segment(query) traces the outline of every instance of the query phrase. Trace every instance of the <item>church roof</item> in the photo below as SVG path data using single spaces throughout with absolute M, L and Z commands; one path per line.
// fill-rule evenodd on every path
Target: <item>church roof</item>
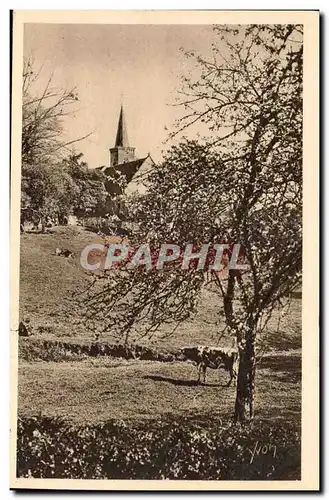
M 128 138 L 126 126 L 124 113 L 122 104 L 121 106 L 116 136 L 115 147 L 129 147 L 129 143 Z
M 134 161 L 127 162 L 119 164 L 114 167 L 106 167 L 102 170 L 104 174 L 108 177 L 115 177 L 116 172 L 117 173 L 125 175 L 127 182 L 129 182 L 142 165 L 147 158 L 148 157 L 144 157 L 144 158 L 134 160 Z

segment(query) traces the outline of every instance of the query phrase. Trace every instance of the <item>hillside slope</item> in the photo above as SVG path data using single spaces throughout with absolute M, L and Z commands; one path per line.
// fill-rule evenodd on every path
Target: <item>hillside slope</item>
M 69 226 L 55 228 L 48 234 L 23 234 L 21 238 L 20 299 L 20 315 L 23 322 L 29 318 L 35 337 L 73 341 L 92 342 L 95 332 L 88 331 L 79 317 L 74 317 L 71 300 L 72 293 L 88 284 L 88 275 L 80 264 L 80 253 L 85 246 L 93 242 L 101 243 L 101 237 L 80 227 Z M 167 335 L 173 330 L 173 325 L 162 325 L 151 339 L 139 338 L 138 326 L 130 339 L 143 343 L 156 345 L 169 348 L 178 348 L 184 345 L 211 344 L 216 345 L 224 329 L 224 320 L 221 314 L 222 302 L 217 293 L 209 289 L 204 289 L 197 315 L 180 325 L 173 336 Z M 279 316 L 276 312 L 269 323 L 265 339 L 268 348 L 277 351 L 295 350 L 301 348 L 301 300 L 295 299 L 292 303 L 290 313 L 279 320 Z M 59 257 L 55 255 L 56 246 L 67 248 L 76 254 L 74 258 Z M 110 332 L 105 332 L 101 339 L 107 342 L 119 342 L 124 339 L 114 338 Z M 223 345 L 231 345 L 231 339 L 224 336 L 219 342 Z

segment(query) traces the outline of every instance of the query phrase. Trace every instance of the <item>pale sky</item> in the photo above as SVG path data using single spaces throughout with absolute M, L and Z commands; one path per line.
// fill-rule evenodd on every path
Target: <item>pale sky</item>
M 137 157 L 147 156 L 148 151 L 156 162 L 160 159 L 164 141 L 168 135 L 165 126 L 170 129 L 172 122 L 183 112 L 179 108 L 170 106 L 180 86 L 180 75 L 194 69 L 192 61 L 186 59 L 180 48 L 195 50 L 203 55 L 209 53 L 214 36 L 211 25 L 109 25 L 53 24 L 25 24 L 24 53 L 25 57 L 33 56 L 36 69 L 43 65 L 42 71 L 38 81 L 40 91 L 53 71 L 53 85 L 70 89 L 76 85 L 79 97 L 78 112 L 66 119 L 65 126 L 69 140 L 93 131 L 93 135 L 75 146 L 77 151 L 82 152 L 91 168 L 108 164 L 108 149 L 114 145 L 117 123 L 122 99 L 124 105 L 129 142 L 131 147 L 136 147 Z

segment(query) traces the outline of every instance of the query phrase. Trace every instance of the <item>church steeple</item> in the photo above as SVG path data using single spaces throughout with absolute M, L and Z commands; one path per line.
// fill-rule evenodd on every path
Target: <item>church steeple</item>
M 129 147 L 128 137 L 126 127 L 125 118 L 122 104 L 121 106 L 116 136 L 115 147 Z
M 120 113 L 119 117 L 116 137 L 115 144 L 114 148 L 110 148 L 110 166 L 114 167 L 120 164 L 129 162 L 135 160 L 135 148 L 130 147 L 129 145 L 127 132 L 124 113 L 123 106 L 121 105 Z

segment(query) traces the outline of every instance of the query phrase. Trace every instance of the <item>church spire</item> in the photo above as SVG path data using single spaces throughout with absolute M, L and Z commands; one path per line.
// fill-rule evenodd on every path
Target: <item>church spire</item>
M 110 149 L 110 155 L 109 162 L 110 166 L 115 167 L 124 163 L 130 162 L 135 160 L 135 148 L 129 146 L 127 131 L 125 122 L 125 118 L 122 103 L 121 106 L 117 130 L 115 142 L 115 146 Z
M 128 135 L 127 134 L 125 119 L 123 108 L 122 104 L 121 106 L 116 136 L 115 147 L 129 147 Z

